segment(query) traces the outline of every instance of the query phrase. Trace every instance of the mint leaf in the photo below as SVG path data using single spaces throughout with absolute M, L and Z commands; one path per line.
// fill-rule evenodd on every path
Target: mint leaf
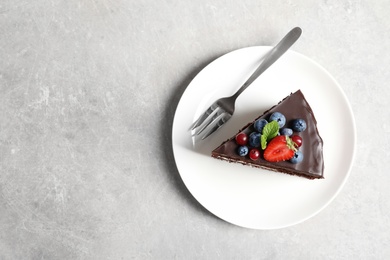
M 267 140 L 266 136 L 262 135 L 261 136 L 260 140 L 261 142 L 261 147 L 264 151 L 267 145 Z
M 276 122 L 278 121 L 271 121 L 265 125 L 262 131 L 261 140 L 261 145 L 263 150 L 266 148 L 267 142 L 271 140 L 272 138 L 276 137 L 279 131 L 279 124 Z
M 263 135 L 265 135 L 268 141 L 277 136 L 279 129 L 279 123 L 278 125 L 277 121 L 271 121 L 264 126 L 263 131 Z

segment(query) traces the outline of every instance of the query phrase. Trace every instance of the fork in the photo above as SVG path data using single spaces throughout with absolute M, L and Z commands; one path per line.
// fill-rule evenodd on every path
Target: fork
M 268 52 L 259 66 L 255 71 L 239 89 L 231 96 L 218 99 L 195 121 L 190 128 L 193 132 L 192 136 L 201 136 L 202 141 L 222 127 L 233 115 L 235 108 L 235 102 L 238 96 L 256 79 L 288 50 L 299 38 L 302 32 L 301 28 L 295 27 L 274 47 Z

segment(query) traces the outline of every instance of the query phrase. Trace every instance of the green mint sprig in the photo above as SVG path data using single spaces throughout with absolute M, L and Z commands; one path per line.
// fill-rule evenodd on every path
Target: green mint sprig
M 272 138 L 276 137 L 279 131 L 279 125 L 277 121 L 271 121 L 265 125 L 262 131 L 261 140 L 261 147 L 264 151 L 267 145 L 267 141 L 268 143 Z

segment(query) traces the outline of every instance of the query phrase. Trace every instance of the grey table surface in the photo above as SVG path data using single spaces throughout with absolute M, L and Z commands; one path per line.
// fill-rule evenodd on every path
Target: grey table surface
M 390 50 L 390 5 L 387 0 L 323 1 L 302 0 L 294 1 L 267 0 L 215 1 L 165 0 L 161 1 L 55 0 L 0 0 L 0 259 L 390 259 L 390 253 L 390 120 Z M 209 62 L 230 51 L 248 46 L 273 45 L 294 26 L 302 27 L 303 35 L 292 49 L 309 57 L 326 68 L 340 84 L 351 104 L 355 116 L 358 140 L 355 162 L 346 185 L 332 203 L 317 215 L 300 224 L 277 230 L 253 230 L 232 225 L 213 215 L 194 199 L 181 179 L 174 160 L 171 143 L 171 131 L 175 109 L 187 85 Z

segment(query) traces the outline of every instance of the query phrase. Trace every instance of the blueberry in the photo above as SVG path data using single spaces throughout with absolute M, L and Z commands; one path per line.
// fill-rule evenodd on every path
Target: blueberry
M 293 130 L 289 128 L 282 128 L 281 130 L 280 128 L 280 133 L 281 135 L 292 136 L 293 132 Z
M 292 130 L 296 132 L 301 132 L 305 130 L 307 126 L 305 120 L 303 119 L 294 119 L 292 122 Z
M 244 146 L 239 146 L 237 150 L 238 154 L 241 156 L 246 156 L 248 154 L 249 150 L 247 146 L 243 145 Z
M 277 121 L 279 125 L 280 129 L 281 128 L 285 125 L 286 121 L 286 119 L 284 115 L 282 113 L 278 112 L 275 112 L 271 114 L 269 120 L 272 121 Z
M 303 154 L 302 152 L 298 150 L 298 151 L 295 152 L 293 157 L 290 160 L 291 163 L 296 164 L 302 162 L 303 158 Z
M 260 140 L 261 134 L 257 132 L 252 132 L 249 136 L 249 145 L 253 147 L 259 147 L 260 145 Z
M 262 131 L 264 127 L 268 122 L 266 119 L 259 119 L 257 120 L 256 120 L 254 124 L 254 128 L 255 128 L 257 132 L 262 133 Z

